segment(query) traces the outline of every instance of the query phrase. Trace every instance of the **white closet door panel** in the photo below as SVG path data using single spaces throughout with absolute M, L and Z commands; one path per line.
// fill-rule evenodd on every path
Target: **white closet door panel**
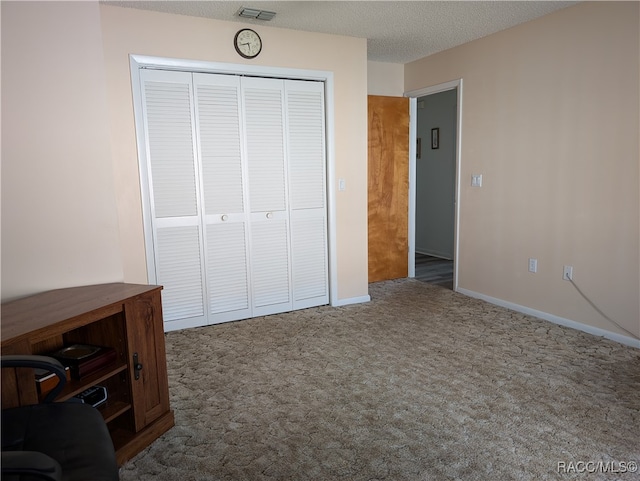
M 164 285 L 163 302 L 165 321 L 180 328 L 259 316 L 328 303 L 328 277 L 324 83 L 210 74 L 141 70 L 142 103 L 148 166 L 150 201 L 157 283 Z
M 237 316 L 248 316 L 250 312 L 250 300 L 247 257 L 247 241 L 244 223 L 230 223 L 226 222 L 207 225 L 207 250 L 208 254 L 207 263 L 207 272 L 210 306 L 210 313 L 214 315 L 235 311 Z
M 143 70 L 141 74 L 144 116 L 145 120 L 148 160 L 150 169 L 153 217 L 197 216 L 197 198 L 194 149 L 194 128 L 192 114 L 192 98 L 191 75 L 180 72 L 164 72 Z
M 277 308 L 281 312 L 291 308 L 288 227 L 286 219 L 270 219 L 266 221 L 253 222 L 251 226 L 251 267 L 254 307 L 254 315 L 265 315 L 267 311 L 272 312 Z
M 328 303 L 328 271 L 326 222 L 323 209 L 298 213 L 292 213 L 291 226 L 293 301 L 293 308 L 298 309 Z
M 194 74 L 196 112 L 203 177 L 204 209 L 205 214 L 226 214 L 244 212 L 243 190 L 243 181 L 241 157 L 241 136 L 239 104 L 240 100 L 240 78 L 233 76 L 206 74 Z
M 299 309 L 329 303 L 326 203 L 326 165 L 324 103 L 324 84 L 319 82 L 289 81 L 285 82 L 288 140 L 290 193 L 292 281 L 293 289 L 293 309 Z
M 168 322 L 180 319 L 190 318 L 204 315 L 204 304 L 200 236 L 199 226 L 187 226 L 185 227 L 174 227 L 158 228 L 156 234 L 157 282 L 164 287 L 162 296 L 164 320 Z
M 248 172 L 248 189 L 250 193 L 250 206 L 251 212 L 279 211 L 287 208 L 286 191 L 283 105 L 284 101 L 284 84 L 283 80 L 242 78 L 242 97 L 245 121 L 246 148 Z
M 325 164 L 324 115 L 324 84 L 319 82 L 286 81 L 286 108 L 287 116 L 290 193 L 290 201 L 291 209 L 323 208 L 326 202 L 325 187 Z

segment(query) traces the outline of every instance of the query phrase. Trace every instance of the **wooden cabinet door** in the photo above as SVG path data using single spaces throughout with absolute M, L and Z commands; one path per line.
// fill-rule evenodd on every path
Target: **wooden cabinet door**
M 160 291 L 156 291 L 130 299 L 125 304 L 125 310 L 127 326 L 128 348 L 130 359 L 130 372 L 132 399 L 134 408 L 135 430 L 139 431 L 150 423 L 169 411 L 169 404 L 167 371 Z M 141 369 L 137 369 L 133 359 L 136 355 L 137 362 L 142 365 Z

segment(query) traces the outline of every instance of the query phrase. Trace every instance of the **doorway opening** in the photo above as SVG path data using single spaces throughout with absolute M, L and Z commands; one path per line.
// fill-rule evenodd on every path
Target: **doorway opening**
M 457 271 L 459 200 L 460 138 L 462 79 L 404 94 L 411 99 L 410 143 L 414 150 L 410 154 L 409 245 L 409 277 L 453 290 L 457 289 Z

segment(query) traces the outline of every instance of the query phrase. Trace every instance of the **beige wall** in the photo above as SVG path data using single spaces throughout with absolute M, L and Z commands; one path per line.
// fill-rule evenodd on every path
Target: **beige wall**
M 635 2 L 586 2 L 514 28 L 406 65 L 404 90 L 411 91 L 462 77 L 463 81 L 463 101 L 461 171 L 459 282 L 460 288 L 613 332 L 627 335 L 595 312 L 568 281 L 562 281 L 563 264 L 573 265 L 575 283 L 605 313 L 635 335 L 640 335 L 640 257 L 639 228 L 640 211 L 639 92 L 639 4 Z M 483 188 L 470 187 L 471 174 L 484 174 Z M 538 258 L 538 274 L 527 272 L 529 257 Z
M 640 247 L 639 96 L 638 3 L 585 3 L 405 66 L 404 92 L 459 78 L 464 78 L 460 248 L 460 287 L 607 330 L 621 332 L 601 318 L 561 276 L 562 264 L 573 264 L 576 282 L 609 316 L 639 334 Z M 110 281 L 146 282 L 140 199 L 128 60 L 128 53 L 224 62 L 242 62 L 229 42 L 240 24 L 146 12 L 82 2 L 4 2 L 2 13 L 2 300 L 52 288 Z M 336 127 L 336 177 L 347 180 L 347 191 L 337 193 L 339 296 L 342 300 L 367 294 L 366 223 L 366 104 L 367 68 L 365 40 L 259 27 L 266 47 L 254 64 L 335 72 Z M 475 190 L 469 187 L 471 173 L 484 173 L 484 187 Z M 527 258 L 539 259 L 539 273 L 527 273 Z M 397 72 L 381 84 L 396 92 Z M 302 45 L 318 45 L 312 54 L 302 54 Z
M 2 2 L 2 300 L 52 288 L 109 281 L 147 282 L 129 64 L 129 53 L 196 60 L 243 63 L 231 44 L 240 24 L 126 9 L 83 2 Z M 254 64 L 334 72 L 336 177 L 346 179 L 347 190 L 337 193 L 337 223 L 338 299 L 345 300 L 368 295 L 367 277 L 366 180 L 367 135 L 366 130 L 366 40 L 284 30 L 258 26 L 265 48 Z
M 2 1 L 2 53 L 2 301 L 44 290 L 81 284 L 121 281 L 123 277 L 112 166 L 98 4 L 94 3 L 8 2 Z
M 368 90 L 368 95 L 385 96 L 403 96 L 404 92 L 404 65 L 394 63 L 369 61 L 367 64 L 368 70 L 367 74 Z

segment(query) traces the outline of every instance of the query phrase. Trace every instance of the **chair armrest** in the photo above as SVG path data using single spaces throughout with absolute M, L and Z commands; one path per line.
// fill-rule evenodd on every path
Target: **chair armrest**
M 26 475 L 39 478 L 48 481 L 62 481 L 62 472 L 61 467 L 57 461 L 42 453 L 33 451 L 3 451 L 1 457 L 1 468 L 3 479 L 5 474 Z
M 66 382 L 66 374 L 64 366 L 56 359 L 48 356 L 34 355 L 4 355 L 0 357 L 0 367 L 5 368 L 37 368 L 46 370 L 54 373 L 58 378 L 58 383 L 54 389 L 48 393 L 43 402 L 46 403 L 52 402 L 62 390 Z

